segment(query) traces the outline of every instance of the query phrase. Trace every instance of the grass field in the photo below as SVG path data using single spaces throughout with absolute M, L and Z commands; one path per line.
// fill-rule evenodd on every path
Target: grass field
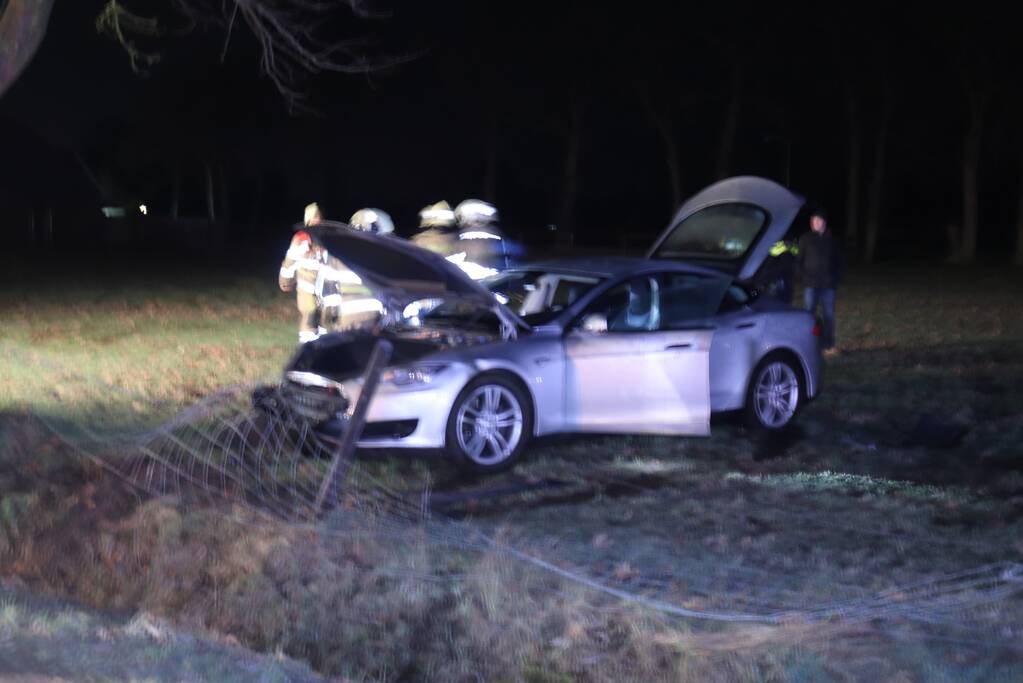
M 112 437 L 158 424 L 183 406 L 226 386 L 274 379 L 293 347 L 295 315 L 288 297 L 276 291 L 273 277 L 196 274 L 167 269 L 127 275 L 60 279 L 34 290 L 11 283 L 0 295 L 0 573 L 17 576 L 31 589 L 103 609 L 144 610 L 180 625 L 220 633 L 262 652 L 280 651 L 307 662 L 320 673 L 360 680 L 770 680 L 1022 680 L 1023 603 L 1001 568 L 1023 561 L 1023 278 L 1017 271 L 888 266 L 854 272 L 840 292 L 838 338 L 843 354 L 828 360 L 823 394 L 803 411 L 796 431 L 767 441 L 728 419 L 716 420 L 710 439 L 566 436 L 540 440 L 515 471 L 483 481 L 463 479 L 443 460 L 398 454 L 364 455 L 359 472 L 397 491 L 455 495 L 437 522 L 357 535 L 338 514 L 318 528 L 276 524 L 242 506 L 141 498 L 71 448 L 82 428 Z M 580 578 L 671 607 L 727 614 L 797 614 L 780 624 L 680 618 L 586 585 Z M 501 541 L 492 551 L 436 543 L 436 538 L 476 533 Z M 502 487 L 518 493 L 457 499 L 457 493 Z M 926 446 L 946 431 L 963 435 L 951 448 Z M 24 635 L 25 620 L 12 619 L 4 632 Z M 806 618 L 827 604 L 834 608 L 824 620 Z

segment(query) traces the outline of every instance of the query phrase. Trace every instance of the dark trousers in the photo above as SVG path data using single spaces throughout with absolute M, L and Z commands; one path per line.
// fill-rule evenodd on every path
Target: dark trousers
M 806 310 L 817 316 L 818 302 L 821 308 L 822 330 L 822 346 L 826 349 L 833 347 L 835 342 L 835 300 L 836 290 L 832 288 L 817 288 L 807 287 L 804 291 L 804 299 Z

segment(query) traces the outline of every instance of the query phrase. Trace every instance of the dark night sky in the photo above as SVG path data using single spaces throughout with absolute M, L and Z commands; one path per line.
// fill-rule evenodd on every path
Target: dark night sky
M 960 150 L 967 117 L 962 72 L 991 88 L 982 171 L 982 248 L 1007 247 L 1019 200 L 1023 146 L 1018 48 L 1007 17 L 990 14 L 939 14 L 926 5 L 873 11 L 861 3 L 838 10 L 764 7 L 765 3 L 716 3 L 712 8 L 663 3 L 560 3 L 378 0 L 391 17 L 338 23 L 347 33 L 371 38 L 370 56 L 409 56 L 407 63 L 366 76 L 323 74 L 302 83 L 312 112 L 289 113 L 286 102 L 261 73 L 251 36 L 236 28 L 225 64 L 219 63 L 224 34 L 213 29 L 158 41 L 164 59 L 144 77 L 132 73 L 123 50 L 92 27 L 100 0 L 58 0 L 46 40 L 34 62 L 0 102 L 0 185 L 0 207 L 10 210 L 31 194 L 35 203 L 68 201 L 50 195 L 89 194 L 73 159 L 74 152 L 158 213 L 168 211 L 174 167 L 182 169 L 182 211 L 202 215 L 201 168 L 213 161 L 229 189 L 232 222 L 255 235 L 284 230 L 309 200 L 318 199 L 332 217 L 345 218 L 362 205 L 390 210 L 401 230 L 412 228 L 417 210 L 430 201 L 482 196 L 488 150 L 497 151 L 496 202 L 509 228 L 529 234 L 560 220 L 566 150 L 573 102 L 583 102 L 580 187 L 575 210 L 577 242 L 613 245 L 622 233 L 649 234 L 662 229 L 672 206 L 663 144 L 645 111 L 641 91 L 675 123 L 684 196 L 711 182 L 735 63 L 742 63 L 744 77 L 730 174 L 753 173 L 784 181 L 786 140 L 791 144 L 791 187 L 826 204 L 839 231 L 844 217 L 848 135 L 847 92 L 854 91 L 863 117 L 863 191 L 868 187 L 884 83 L 894 94 L 882 209 L 887 254 L 904 254 L 916 244 L 932 254 L 941 250 L 945 222 L 960 220 Z M 162 3 L 125 2 L 141 13 Z

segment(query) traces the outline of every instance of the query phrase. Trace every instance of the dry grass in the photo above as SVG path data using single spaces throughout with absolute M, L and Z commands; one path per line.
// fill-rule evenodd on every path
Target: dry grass
M 552 478 L 563 484 L 448 510 L 467 519 L 464 526 L 614 586 L 695 609 L 762 610 L 781 604 L 807 607 L 863 596 L 949 572 L 994 562 L 1023 561 L 1021 452 L 1023 387 L 1023 279 L 1009 270 L 978 280 L 978 272 L 920 268 L 856 273 L 839 297 L 839 340 L 845 352 L 828 363 L 825 393 L 802 414 L 798 434 L 764 444 L 727 419 L 715 424 L 713 438 L 700 440 L 641 437 L 551 439 L 540 442 L 517 470 L 485 483 L 457 479 L 446 463 L 386 455 L 367 459 L 359 466 L 396 490 L 459 489 Z M 428 525 L 407 525 L 397 537 L 354 529 L 340 516 L 315 529 L 279 524 L 234 504 L 199 506 L 172 499 L 142 500 L 84 461 L 30 418 L 8 416 L 0 426 L 0 572 L 20 575 L 34 590 L 72 597 L 90 605 L 144 611 L 184 625 L 225 634 L 261 652 L 281 651 L 308 662 L 319 672 L 361 680 L 690 680 L 695 681 L 1020 680 L 1020 651 L 994 631 L 1020 626 L 1019 599 L 988 607 L 976 625 L 948 630 L 901 617 L 880 621 L 732 625 L 670 618 L 585 588 L 500 552 L 438 544 Z M 202 284 L 122 295 L 100 288 L 57 302 L 46 292 L 3 299 L 0 318 L 9 334 L 0 368 L 0 411 L 28 411 L 71 424 L 100 416 L 112 430 L 149 423 L 218 386 L 275 375 L 289 352 L 293 334 L 290 305 L 263 283 L 229 279 L 211 297 Z M 922 413 L 941 413 L 971 426 L 962 444 L 947 451 L 907 446 L 905 439 Z

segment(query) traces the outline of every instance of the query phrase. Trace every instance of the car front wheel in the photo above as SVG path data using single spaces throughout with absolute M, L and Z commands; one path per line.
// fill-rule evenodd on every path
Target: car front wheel
M 753 373 L 749 387 L 745 410 L 747 423 L 754 427 L 772 431 L 782 430 L 790 425 L 801 405 L 802 392 L 801 374 L 791 361 L 784 357 L 774 356 L 766 358 L 759 363 Z
M 512 380 L 499 374 L 488 374 L 476 378 L 465 387 L 455 401 L 448 421 L 446 437 L 446 449 L 460 466 L 478 472 L 490 472 L 502 470 L 512 465 L 521 454 L 532 433 L 532 417 L 531 404 L 524 390 Z

